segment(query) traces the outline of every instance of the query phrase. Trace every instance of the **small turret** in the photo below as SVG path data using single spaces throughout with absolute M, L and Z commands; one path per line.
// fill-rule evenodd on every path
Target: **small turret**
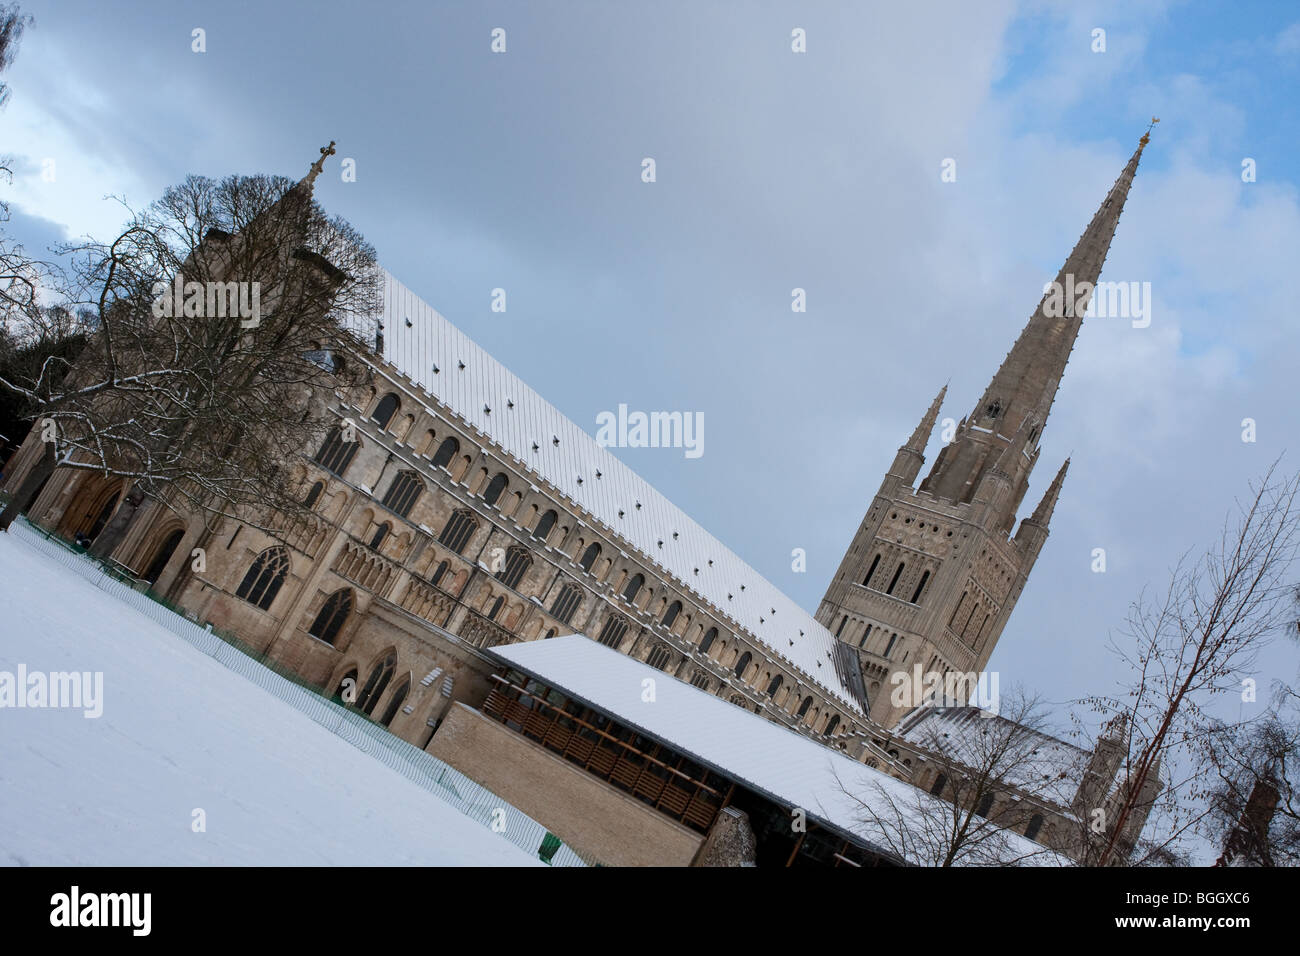
M 1084 820 L 1096 809 L 1104 807 L 1127 749 L 1126 724 L 1124 717 L 1120 715 L 1107 724 L 1098 739 L 1072 803 L 1072 809 Z

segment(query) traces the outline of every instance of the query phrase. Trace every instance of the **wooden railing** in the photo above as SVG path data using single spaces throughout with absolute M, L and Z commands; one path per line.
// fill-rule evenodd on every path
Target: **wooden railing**
M 725 796 L 717 789 L 581 718 L 496 676 L 499 686 L 491 691 L 483 707 L 484 713 L 509 726 L 577 765 L 647 803 L 663 814 L 703 832 L 708 830 L 725 802 Z

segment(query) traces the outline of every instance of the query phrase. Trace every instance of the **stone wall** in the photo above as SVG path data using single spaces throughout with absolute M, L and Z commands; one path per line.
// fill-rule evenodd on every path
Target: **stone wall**
M 589 862 L 612 866 L 687 866 L 696 858 L 705 837 L 679 824 L 462 703 L 451 708 L 427 750 L 543 824 Z

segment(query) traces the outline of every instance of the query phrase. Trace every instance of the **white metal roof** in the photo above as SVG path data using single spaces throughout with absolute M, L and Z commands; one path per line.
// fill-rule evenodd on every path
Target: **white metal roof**
M 1019 758 L 1014 766 L 1004 768 L 1004 776 L 1007 782 L 1068 810 L 1087 769 L 1090 754 L 1082 749 L 1044 733 L 1030 730 L 1027 738 L 1004 737 L 1003 740 L 1017 740 L 1012 748 Z M 940 707 L 926 706 L 906 716 L 899 724 L 898 735 L 903 739 L 929 749 L 940 749 L 952 755 L 952 759 L 974 766 L 986 760 L 988 746 L 979 742 L 975 736 L 987 728 L 989 721 L 1007 720 L 976 707 L 964 706 Z
M 496 646 L 487 652 L 554 688 L 662 742 L 787 807 L 798 808 L 881 849 L 890 845 L 856 800 L 870 803 L 886 819 L 896 811 L 909 815 L 933 812 L 941 821 L 945 805 L 937 798 L 760 716 L 733 705 L 581 635 Z M 983 850 L 1002 859 L 1025 856 L 1024 863 L 1043 865 L 1072 865 L 1068 860 L 1013 832 L 1002 831 L 998 847 L 990 845 Z M 644 680 L 654 679 L 654 700 L 646 701 Z
M 665 572 L 716 606 L 752 635 L 853 711 L 862 712 L 845 659 L 837 659 L 837 640 L 825 627 L 748 565 L 578 426 L 387 272 L 383 270 L 384 358 L 520 463 L 536 471 L 571 500 Z

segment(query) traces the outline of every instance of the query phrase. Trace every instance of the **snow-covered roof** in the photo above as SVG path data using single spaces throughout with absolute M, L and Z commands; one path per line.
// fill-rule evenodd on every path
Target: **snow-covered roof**
M 1084 776 L 1090 757 L 1088 752 L 1044 733 L 1022 727 L 1023 737 L 998 736 L 998 740 L 1013 741 L 1010 752 L 1019 758 L 1013 766 L 1001 768 L 1001 776 L 1007 783 L 1068 809 Z M 979 735 L 994 730 L 994 724 L 1008 725 L 1007 719 L 972 706 L 920 707 L 900 722 L 896 735 L 910 743 L 933 750 L 941 750 L 959 763 L 978 765 L 984 762 L 979 755 L 988 751 L 980 746 Z
M 856 661 L 842 653 L 834 636 L 807 612 L 759 574 L 561 412 L 387 272 L 383 271 L 384 359 L 501 448 L 518 463 L 537 472 L 576 505 L 590 514 L 615 537 L 622 537 L 651 563 L 709 602 L 853 711 L 862 712 L 861 700 L 854 687 Z
M 935 797 L 793 731 L 699 689 L 581 635 L 494 646 L 488 653 L 546 684 L 683 753 L 782 806 L 796 808 L 885 852 L 891 843 L 858 802 L 869 802 L 885 819 L 900 811 L 906 815 L 935 813 L 931 819 L 942 819 L 945 805 Z M 1071 862 L 1016 833 L 1002 830 L 1001 858 L 1027 857 L 1025 863 L 1068 866 Z M 654 679 L 653 700 L 646 701 L 646 679 Z

